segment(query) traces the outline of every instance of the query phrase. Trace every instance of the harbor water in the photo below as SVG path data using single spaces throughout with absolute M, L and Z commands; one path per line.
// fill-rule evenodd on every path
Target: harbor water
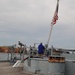
M 11 53 L 0 53 L 0 61 L 7 61 L 14 57 L 20 58 L 20 54 L 16 53 L 12 54 L 12 58 L 11 56 Z

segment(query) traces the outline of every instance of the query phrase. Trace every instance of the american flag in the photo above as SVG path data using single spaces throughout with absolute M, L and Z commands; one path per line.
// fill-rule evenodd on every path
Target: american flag
M 52 20 L 51 25 L 57 24 L 56 23 L 56 22 L 58 19 L 58 10 L 59 4 L 59 0 L 57 2 L 57 4 L 56 9 Z

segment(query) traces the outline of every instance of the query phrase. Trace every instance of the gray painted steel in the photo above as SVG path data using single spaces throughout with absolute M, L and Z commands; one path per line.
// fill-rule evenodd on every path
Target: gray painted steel
M 46 75 L 64 75 L 65 69 L 65 63 L 59 63 L 55 62 L 51 63 L 53 62 L 48 62 L 48 59 L 34 58 L 33 59 L 32 57 L 31 62 L 29 67 L 27 63 L 28 63 L 28 61 L 27 59 L 24 63 L 24 70 L 30 72 L 36 73 L 40 73 Z
M 66 60 L 65 65 L 65 75 L 75 75 L 75 54 L 62 54 L 60 55 L 65 57 L 65 62 Z
M 49 63 L 49 75 L 64 75 L 65 73 L 65 63 Z
M 65 70 L 65 75 L 75 75 L 75 62 L 71 61 L 66 61 L 65 65 L 66 63 Z

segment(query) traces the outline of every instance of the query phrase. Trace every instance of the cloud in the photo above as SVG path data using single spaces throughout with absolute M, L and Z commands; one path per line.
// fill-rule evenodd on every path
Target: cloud
M 45 45 L 47 42 L 50 29 L 50 24 L 53 17 L 56 5 L 56 1 L 54 0 L 39 0 L 41 1 L 37 0 L 0 0 L 0 42 L 1 40 L 0 45 L 11 45 L 17 43 L 18 40 L 19 42 L 19 40 L 28 45 L 38 42 L 43 42 Z M 73 0 L 65 0 L 67 1 L 63 0 L 64 1 L 60 0 L 59 12 L 58 16 L 59 14 L 59 20 L 58 20 L 56 25 L 54 25 L 52 33 L 50 42 L 49 46 L 53 45 L 57 47 L 70 48 L 74 48 L 75 41 L 74 40 L 75 36 L 74 34 L 75 30 L 74 27 L 75 29 L 74 23 L 75 23 L 74 21 L 75 17 L 74 13 L 75 15 L 75 5 Z

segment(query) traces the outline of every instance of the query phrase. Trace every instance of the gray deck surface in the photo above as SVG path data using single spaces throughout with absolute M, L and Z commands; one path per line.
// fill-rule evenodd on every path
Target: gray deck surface
M 23 70 L 23 65 L 20 66 L 16 68 L 13 68 L 11 64 L 8 62 L 0 62 L 0 75 L 38 75 L 36 74 L 25 73 Z

